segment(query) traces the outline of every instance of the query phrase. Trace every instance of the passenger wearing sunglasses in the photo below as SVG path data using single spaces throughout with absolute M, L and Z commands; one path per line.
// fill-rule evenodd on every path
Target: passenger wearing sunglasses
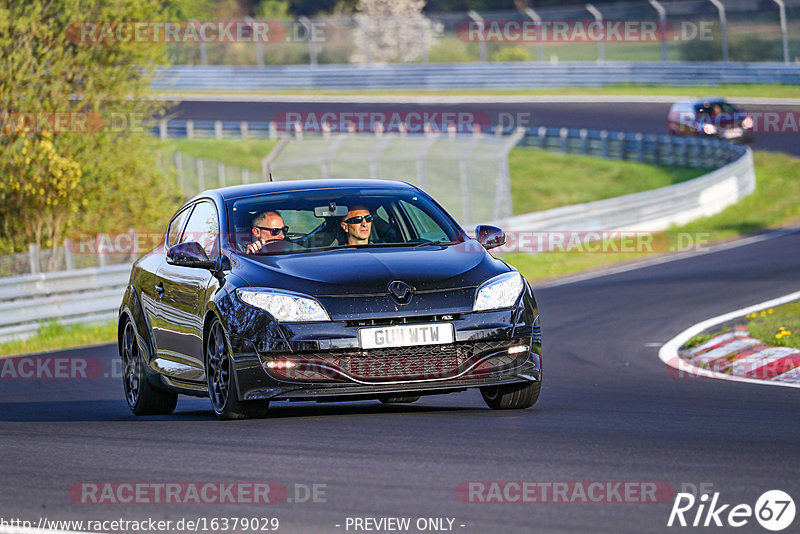
M 247 245 L 246 253 L 251 254 L 257 253 L 265 245 L 270 241 L 283 240 L 289 228 L 284 225 L 283 219 L 279 213 L 274 211 L 264 211 L 256 214 L 253 218 L 252 227 L 251 231 L 254 237 L 254 242 Z
M 349 210 L 347 215 L 341 223 L 342 228 L 347 235 L 347 245 L 355 245 L 368 244 L 372 227 L 373 216 L 370 214 L 369 210 L 362 206 L 354 206 Z

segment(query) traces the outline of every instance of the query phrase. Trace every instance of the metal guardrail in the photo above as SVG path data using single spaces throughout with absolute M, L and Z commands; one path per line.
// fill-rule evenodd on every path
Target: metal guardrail
M 379 66 L 340 65 L 238 66 L 172 66 L 158 69 L 152 83 L 153 89 L 161 91 L 246 91 L 303 89 L 332 90 L 340 89 L 381 90 L 385 89 L 524 88 L 578 86 L 600 86 L 626 84 L 685 86 L 709 86 L 748 83 L 779 84 L 800 84 L 800 65 L 779 63 L 641 62 L 573 62 L 554 65 L 541 62 L 516 62 L 512 63 L 468 63 L 391 65 Z
M 625 159 L 663 164 L 706 166 L 711 162 L 720 168 L 692 180 L 658 189 L 590 203 L 564 207 L 512 217 L 495 222 L 508 231 L 565 230 L 662 229 L 672 224 L 681 224 L 698 217 L 714 214 L 752 192 L 755 186 L 752 152 L 749 148 L 716 141 L 626 133 L 541 127 L 527 129 L 519 144 L 569 153 L 592 154 L 608 158 Z M 130 270 L 130 264 L 0 278 L 0 342 L 29 335 L 38 330 L 40 321 L 56 319 L 65 324 L 109 320 L 115 317 Z

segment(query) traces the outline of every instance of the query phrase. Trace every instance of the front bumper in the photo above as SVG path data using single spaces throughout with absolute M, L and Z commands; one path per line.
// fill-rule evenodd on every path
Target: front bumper
M 452 322 L 455 330 L 455 342 L 447 345 L 431 345 L 363 350 L 358 347 L 358 330 L 365 325 L 349 321 L 285 325 L 270 324 L 267 328 L 252 329 L 249 335 L 230 334 L 240 399 L 307 400 L 365 399 L 387 394 L 427 394 L 444 393 L 466 389 L 541 379 L 541 337 L 535 307 L 529 302 L 517 309 L 452 315 L 447 322 Z M 393 320 L 409 322 L 443 321 L 441 317 L 411 317 Z M 291 362 L 290 367 L 270 368 L 269 362 Z M 525 347 L 522 351 L 509 354 L 509 347 Z

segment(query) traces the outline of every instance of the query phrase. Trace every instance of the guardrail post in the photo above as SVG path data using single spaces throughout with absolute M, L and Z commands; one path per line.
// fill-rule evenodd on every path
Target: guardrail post
M 215 139 L 222 139 L 222 122 L 218 120 L 214 122 L 214 127 Z
M 31 243 L 29 246 L 29 256 L 30 274 L 40 274 L 40 269 L 39 250 L 38 245 Z
M 270 121 L 269 124 L 269 139 L 272 140 L 276 140 L 278 137 L 277 131 L 277 127 L 275 121 Z
M 640 163 L 644 161 L 644 137 L 642 133 L 638 132 L 634 135 L 637 145 L 637 159 Z
M 294 122 L 293 127 L 296 140 L 301 141 L 302 141 L 303 137 L 303 128 L 301 123 L 299 122 Z
M 65 266 L 66 270 L 75 270 L 75 262 L 72 242 L 69 238 L 65 238 L 63 244 L 65 255 Z
M 547 129 L 545 126 L 541 126 L 538 128 L 537 135 L 538 133 L 539 146 L 542 150 L 546 149 L 546 139 Z
M 620 160 L 627 160 L 626 145 L 626 136 L 625 132 L 620 132 L 616 135 L 620 143 Z
M 664 161 L 669 165 L 676 166 L 676 161 L 674 151 L 674 140 L 672 136 L 667 136 L 667 141 L 668 142 L 664 143 L 665 149 L 665 154 Z
M 241 121 L 240 124 L 240 135 L 242 139 L 247 139 L 249 136 L 249 123 L 246 121 Z
M 167 139 L 168 137 L 168 131 L 167 122 L 164 118 L 159 121 L 159 137 L 162 141 Z
M 657 134 L 651 134 L 649 137 L 652 142 L 653 148 L 653 164 L 659 165 L 661 161 L 659 150 L 660 146 L 659 140 Z
M 568 130 L 566 127 L 562 127 L 559 132 L 559 135 L 561 139 L 561 144 L 562 152 L 566 154 L 569 150 L 568 137 Z
M 585 155 L 589 153 L 588 147 L 589 149 L 588 140 L 588 129 L 582 128 L 579 133 L 581 141 L 581 153 Z
M 190 119 L 186 121 L 186 135 L 187 139 L 193 139 L 194 137 L 194 121 Z
M 603 158 L 609 158 L 609 152 L 608 131 L 606 130 L 600 130 L 601 149 L 601 153 Z

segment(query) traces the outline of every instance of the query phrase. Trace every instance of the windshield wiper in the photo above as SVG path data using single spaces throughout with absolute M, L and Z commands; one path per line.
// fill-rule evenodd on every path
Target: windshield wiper
M 415 245 L 414 248 L 417 248 L 425 246 L 441 246 L 457 244 L 457 242 L 453 241 L 432 241 L 428 242 L 425 242 Z

